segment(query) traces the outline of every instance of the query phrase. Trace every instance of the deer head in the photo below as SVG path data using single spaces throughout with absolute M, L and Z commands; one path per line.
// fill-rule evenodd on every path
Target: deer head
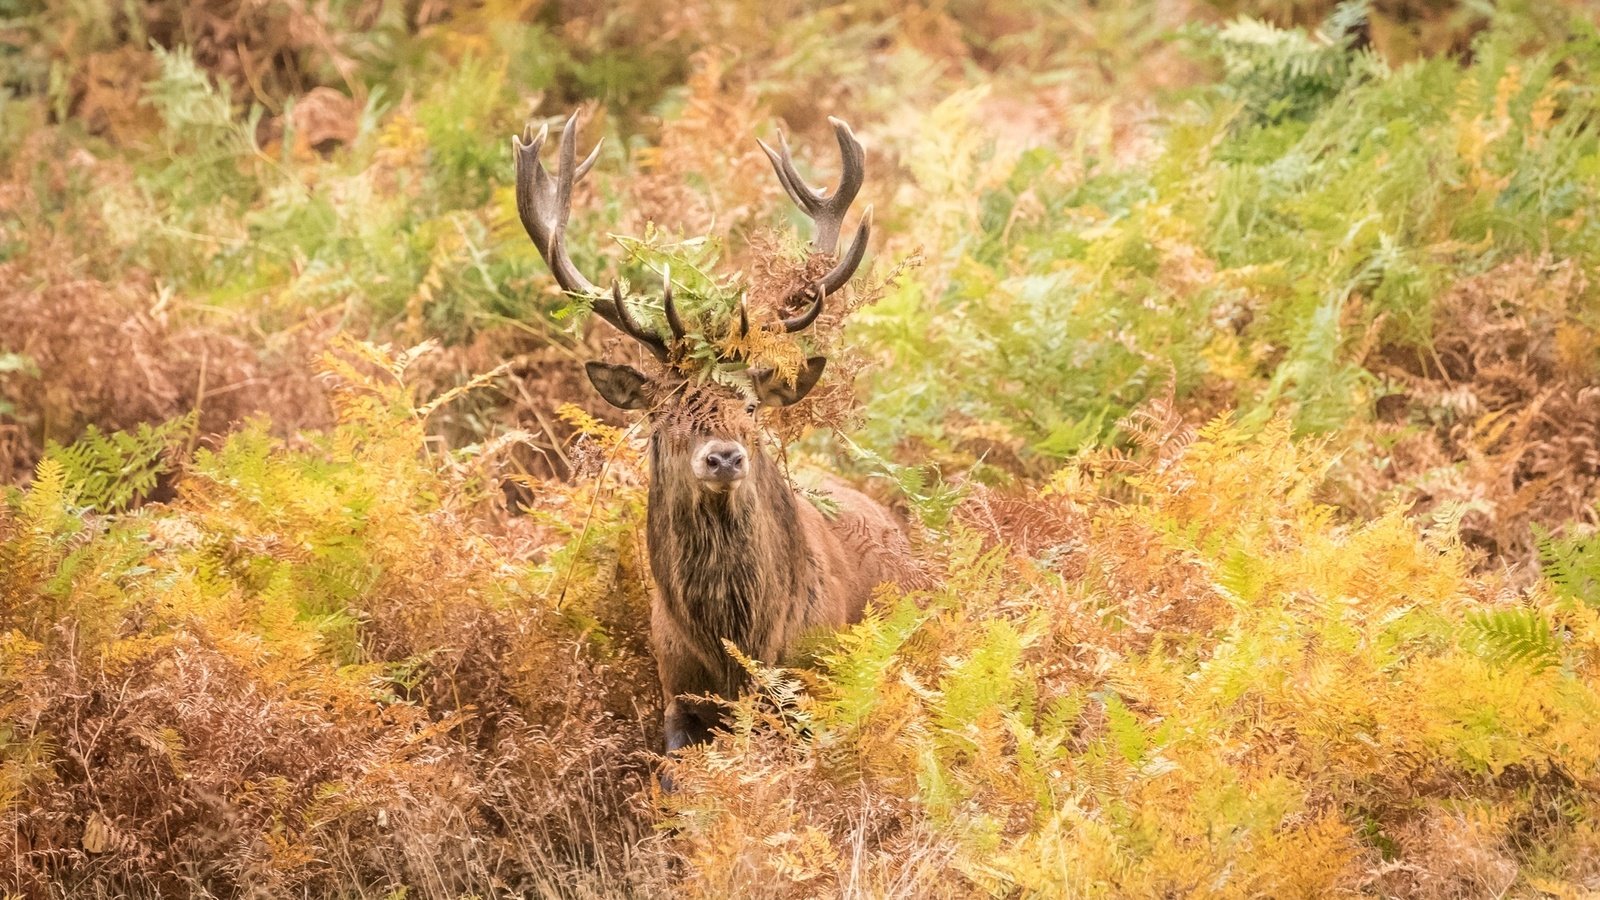
M 673 300 L 670 273 L 664 273 L 660 299 L 668 334 L 659 334 L 638 322 L 618 281 L 613 281 L 609 292 L 602 291 L 580 273 L 566 252 L 564 239 L 574 185 L 586 175 L 597 159 L 598 145 L 581 163 L 576 159 L 575 113 L 563 127 L 555 175 L 546 170 L 538 157 L 548 137 L 548 126 L 512 139 L 516 161 L 518 213 L 527 232 L 564 291 L 589 297 L 595 313 L 645 348 L 661 365 L 661 374 L 651 377 L 631 366 L 590 361 L 586 366 L 591 382 L 607 401 L 621 409 L 646 410 L 650 418 L 657 476 L 696 485 L 708 495 L 731 495 L 763 457 L 751 451 L 757 444 L 761 407 L 797 403 L 816 385 L 826 363 L 825 357 L 811 356 L 790 379 L 767 368 L 736 368 L 744 361 L 720 355 L 718 377 L 708 380 L 687 378 L 673 365 L 690 334 Z M 844 162 L 839 188 L 830 195 L 805 183 L 794 167 L 787 141 L 780 133 L 780 151 L 759 140 L 788 196 L 814 221 L 813 250 L 834 254 L 844 219 L 864 180 L 864 151 L 845 122 L 830 118 Z M 871 227 L 871 210 L 868 206 L 847 250 L 821 279 L 798 290 L 778 305 L 780 311 L 805 306 L 799 313 L 756 326 L 794 334 L 810 326 L 820 314 L 827 298 L 845 287 L 863 259 Z M 736 326 L 747 337 L 753 324 L 742 300 Z

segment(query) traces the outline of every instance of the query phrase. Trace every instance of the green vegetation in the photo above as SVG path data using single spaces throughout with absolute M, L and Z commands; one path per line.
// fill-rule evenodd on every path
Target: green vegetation
M 1585 3 L 1070 2 L 601 4 L 209 3 L 79 4 L 0 3 L 0 778 L 8 896 L 891 896 L 1588 896 L 1600 878 L 1600 282 L 1600 31 Z M 720 321 L 746 289 L 759 315 L 807 268 L 794 213 L 755 142 L 784 128 L 809 179 L 831 184 L 836 161 L 826 115 L 845 117 L 865 144 L 875 228 L 868 272 L 805 345 L 830 355 L 823 389 L 772 421 L 794 465 L 841 472 L 905 506 L 930 588 L 882 592 L 868 621 L 808 647 L 805 666 L 750 665 L 758 690 L 732 707 L 728 734 L 669 763 L 658 758 L 660 706 L 650 654 L 640 434 L 588 389 L 581 363 L 621 349 L 551 278 L 516 218 L 509 137 L 572 112 L 601 158 L 575 196 L 568 249 L 590 278 L 653 287 L 667 265 L 688 315 Z M 778 365 L 798 351 L 776 343 L 751 350 Z M 680 789 L 662 796 L 651 774 L 666 764 Z

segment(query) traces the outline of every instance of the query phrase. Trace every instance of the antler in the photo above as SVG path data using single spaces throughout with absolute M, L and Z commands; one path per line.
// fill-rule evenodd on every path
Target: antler
M 846 122 L 830 116 L 828 121 L 833 125 L 842 156 L 842 173 L 838 188 L 831 196 L 807 184 L 795 169 L 786 137 L 779 131 L 781 153 L 758 139 L 758 143 L 771 161 L 778 179 L 792 200 L 814 221 L 816 229 L 812 244 L 818 251 L 833 254 L 836 250 L 845 215 L 864 182 L 864 151 Z M 820 314 L 824 298 L 842 288 L 854 274 L 863 258 L 870 233 L 872 209 L 869 205 L 858 227 L 850 246 L 834 267 L 817 282 L 785 300 L 784 307 L 799 296 L 812 295 L 814 300 L 809 308 L 781 322 L 786 331 L 794 332 L 809 326 Z
M 567 254 L 564 244 L 564 234 L 570 214 L 572 190 L 575 184 L 583 179 L 598 157 L 599 143 L 581 164 L 577 164 L 575 151 L 576 111 L 565 123 L 561 138 L 556 176 L 552 178 L 542 165 L 539 155 L 548 137 L 548 125 L 542 126 L 535 137 L 529 125 L 522 137 L 513 136 L 517 184 L 517 204 L 519 216 L 528 234 L 563 289 L 572 293 L 593 295 L 599 293 L 596 287 L 578 271 Z
M 612 287 L 613 304 L 618 313 L 616 324 L 619 329 L 645 346 L 659 361 L 666 362 L 669 356 L 668 346 L 659 335 L 644 328 L 632 318 L 624 299 L 619 282 L 614 281 Z M 667 289 L 667 295 L 670 299 L 670 284 Z
M 572 190 L 575 184 L 583 179 L 598 158 L 599 143 L 581 163 L 576 162 L 576 111 L 564 124 L 559 148 L 556 174 L 552 177 L 540 162 L 540 153 L 548 137 L 548 126 L 542 126 L 535 137 L 530 126 L 521 137 L 513 136 L 517 183 L 517 203 L 519 216 L 530 238 L 562 288 L 571 293 L 589 295 L 596 314 L 642 344 L 659 360 L 665 362 L 669 355 L 668 345 L 660 336 L 644 328 L 632 318 L 618 282 L 614 281 L 609 299 L 577 269 L 566 252 L 565 231 L 570 215 Z M 663 300 L 674 341 L 682 339 L 684 330 L 672 302 L 670 276 L 666 276 Z
M 579 272 L 566 251 L 565 237 L 574 185 L 584 178 L 599 157 L 599 143 L 581 163 L 576 156 L 576 112 L 563 126 L 555 175 L 548 173 L 539 158 L 548 137 L 548 125 L 542 126 L 535 136 L 530 125 L 521 136 L 513 136 L 518 214 L 527 233 L 561 287 L 569 293 L 587 295 L 596 314 L 642 344 L 661 362 L 669 361 L 671 346 L 682 342 L 688 332 L 673 300 L 670 272 L 664 272 L 662 303 L 671 341 L 635 321 L 618 282 L 613 281 L 609 297 Z M 759 140 L 788 196 L 815 222 L 814 248 L 831 254 L 836 251 L 843 220 L 864 181 L 864 152 L 845 121 L 830 117 L 841 150 L 843 169 L 838 188 L 831 196 L 807 184 L 795 170 L 786 138 L 780 133 L 781 154 Z M 810 326 L 820 314 L 825 298 L 845 286 L 861 263 L 870 234 L 872 209 L 869 205 L 846 252 L 825 276 L 783 301 L 786 308 L 799 297 L 813 297 L 807 309 L 780 322 L 785 331 L 795 332 Z M 739 335 L 749 334 L 749 315 L 742 301 L 739 310 Z

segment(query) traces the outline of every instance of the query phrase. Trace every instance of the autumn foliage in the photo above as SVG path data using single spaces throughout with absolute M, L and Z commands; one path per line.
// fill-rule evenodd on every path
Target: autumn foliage
M 658 4 L 603 4 L 26 4 L 0 16 L 0 570 L 0 890 L 17 897 L 1030 897 L 1591 896 L 1600 885 L 1600 102 L 1600 36 L 1583 4 L 1245 3 Z M 508 136 L 573 111 L 602 158 L 575 196 L 569 251 L 585 271 L 653 287 L 669 267 L 686 316 L 725 323 L 745 295 L 759 316 L 818 269 L 754 140 L 784 128 L 808 177 L 831 183 L 830 114 L 847 118 L 868 149 L 866 201 L 877 209 L 869 268 L 801 343 L 759 335 L 745 353 L 774 366 L 820 351 L 831 359 L 817 395 L 769 422 L 799 487 L 824 469 L 861 483 L 905 516 L 926 588 L 881 589 L 864 623 L 808 642 L 789 663 L 744 659 L 753 681 L 715 742 L 664 760 L 648 621 L 642 428 L 601 405 L 580 376 L 584 360 L 636 353 L 555 286 L 515 216 Z

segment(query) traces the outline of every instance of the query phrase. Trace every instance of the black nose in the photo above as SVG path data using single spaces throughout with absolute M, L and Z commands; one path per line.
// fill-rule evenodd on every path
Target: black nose
M 728 448 L 707 453 L 705 457 L 706 466 L 711 472 L 732 474 L 742 470 L 746 459 L 745 451 L 742 447 L 735 446 Z

